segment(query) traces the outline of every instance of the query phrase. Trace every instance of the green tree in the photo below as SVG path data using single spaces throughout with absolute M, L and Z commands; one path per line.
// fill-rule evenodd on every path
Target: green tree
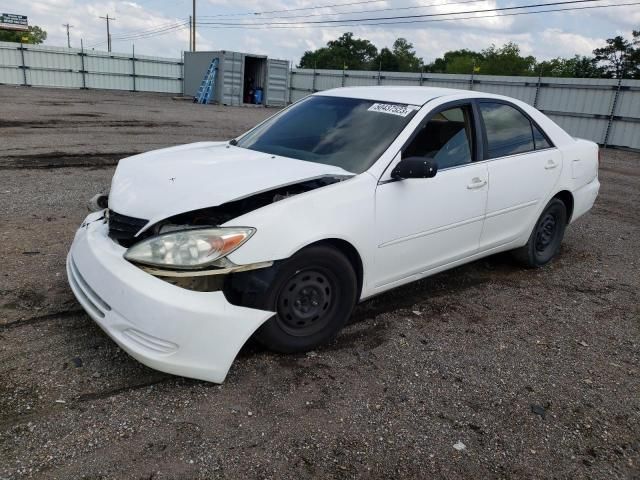
M 399 60 L 396 56 L 393 51 L 386 47 L 383 47 L 380 51 L 375 63 L 377 64 L 372 67 L 376 67 L 383 71 L 394 72 L 400 71 L 400 67 Z
M 347 32 L 337 39 L 328 42 L 326 47 L 321 48 L 314 51 L 306 51 L 301 58 L 299 65 L 300 68 L 310 68 L 339 69 L 346 68 L 356 70 L 369 70 L 378 54 L 378 50 L 369 40 L 354 38 L 352 32 Z
M 606 45 L 593 51 L 596 61 L 602 64 L 605 74 L 610 77 L 617 78 L 625 78 L 633 75 L 637 69 L 638 65 L 634 65 L 634 61 L 637 56 L 637 50 L 634 46 L 634 42 L 638 40 L 638 32 L 634 31 L 634 40 L 630 42 L 620 35 L 606 40 Z
M 633 49 L 630 56 L 630 75 L 635 79 L 640 79 L 640 30 L 634 30 L 632 43 L 634 48 Z
M 29 26 L 27 31 L 18 31 L 0 30 L 0 41 L 33 44 L 41 44 L 47 39 L 47 32 L 38 26 Z
M 423 64 L 422 59 L 417 56 L 413 45 L 404 38 L 399 38 L 394 41 L 392 50 L 386 47 L 381 49 L 372 66 L 372 69 L 376 70 L 379 68 L 384 71 L 409 72 L 417 72 L 421 71 Z
M 422 58 L 417 57 L 414 46 L 404 38 L 399 38 L 394 41 L 393 48 L 393 54 L 396 58 L 398 63 L 398 71 L 403 72 L 417 72 L 421 71 L 423 64 Z
M 543 76 L 556 77 L 581 78 L 601 78 L 604 73 L 602 68 L 598 66 L 598 62 L 594 57 L 590 57 L 575 55 L 574 57 L 567 59 L 560 57 L 538 63 L 536 71 Z
M 472 51 L 467 49 L 462 49 L 460 50 L 448 51 L 442 57 L 438 58 L 431 64 L 427 68 L 427 70 L 433 73 L 442 73 L 469 74 L 473 71 L 474 65 L 479 65 L 484 58 L 481 53 Z
M 522 57 L 519 46 L 513 42 L 509 42 L 498 49 L 494 44 L 482 51 L 483 60 L 480 63 L 480 69 L 479 73 L 490 75 L 505 75 L 514 76 L 531 75 L 535 74 L 535 67 L 537 63 L 536 58 L 532 56 Z

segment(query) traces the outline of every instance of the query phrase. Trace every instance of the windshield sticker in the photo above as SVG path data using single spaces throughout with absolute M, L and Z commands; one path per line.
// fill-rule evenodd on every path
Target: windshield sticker
M 374 103 L 368 110 L 368 111 L 384 113 L 405 117 L 414 111 L 418 109 L 418 107 L 413 105 L 386 104 L 383 103 Z

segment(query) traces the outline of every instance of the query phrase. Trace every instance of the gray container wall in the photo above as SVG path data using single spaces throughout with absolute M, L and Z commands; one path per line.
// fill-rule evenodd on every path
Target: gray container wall
M 133 53 L 111 53 L 99 51 L 74 49 L 36 45 L 24 45 L 8 42 L 0 42 L 0 84 L 69 88 L 93 88 L 170 93 L 182 93 L 182 62 L 178 59 L 133 55 Z
M 400 85 L 426 86 L 464 89 L 503 95 L 519 99 L 538 108 L 573 136 L 588 139 L 601 144 L 640 150 L 640 80 L 592 79 L 520 77 L 474 75 L 428 74 L 366 71 L 295 69 L 291 72 L 290 85 L 290 100 L 294 102 L 314 92 L 345 86 Z

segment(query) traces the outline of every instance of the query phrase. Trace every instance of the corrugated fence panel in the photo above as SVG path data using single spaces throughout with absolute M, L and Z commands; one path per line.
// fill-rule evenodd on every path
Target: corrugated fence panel
M 39 69 L 27 69 L 27 83 L 32 86 L 34 86 L 68 88 L 80 88 L 83 86 L 82 81 L 82 74 L 77 72 L 69 71 L 43 70 Z
M 8 67 L 0 66 L 0 84 L 19 85 L 23 84 L 23 75 L 21 71 L 17 68 L 13 67 Z
M 430 74 L 368 71 L 316 70 L 308 69 L 295 69 L 291 77 L 291 100 L 296 101 L 313 92 L 345 86 L 398 85 L 418 85 L 479 91 L 516 98 L 537 107 L 573 136 L 592 140 L 601 144 L 640 149 L 640 80 L 624 80 L 618 89 L 618 79 L 597 79 L 493 76 L 486 75 Z M 615 102 L 615 111 L 611 113 Z
M 537 87 L 537 77 L 522 77 L 492 76 L 484 75 L 474 77 L 473 90 L 489 93 L 509 96 L 520 100 L 530 104 L 534 104 Z
M 479 91 L 517 98 L 537 107 L 572 135 L 615 146 L 640 149 L 640 80 L 553 78 L 407 73 L 403 72 L 295 69 L 289 74 L 274 63 L 278 75 L 284 74 L 286 78 L 276 84 L 289 90 L 283 97 L 289 101 L 296 101 L 314 92 L 345 86 L 398 85 L 427 86 Z M 112 53 L 36 45 L 24 45 L 0 41 L 0 83 L 6 84 L 74 88 L 87 88 L 179 93 L 183 91 L 184 66 L 180 59 L 136 55 L 132 53 Z M 226 51 L 218 72 L 223 74 L 222 103 L 236 105 L 242 102 L 243 76 L 243 54 Z M 272 92 L 274 103 L 280 104 L 283 91 Z
M 30 86 L 39 86 L 69 88 L 90 88 L 180 93 L 182 89 L 182 79 L 183 65 L 180 59 L 145 56 L 136 56 L 134 65 L 133 54 L 100 52 L 102 51 L 73 49 L 58 47 L 0 42 L 0 83 L 21 85 L 25 83 Z

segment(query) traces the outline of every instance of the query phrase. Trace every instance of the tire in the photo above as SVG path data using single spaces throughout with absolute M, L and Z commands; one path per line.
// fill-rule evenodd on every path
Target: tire
M 303 352 L 314 349 L 334 338 L 350 316 L 356 302 L 357 290 L 357 277 L 353 267 L 345 255 L 333 248 L 325 246 L 313 246 L 300 251 L 280 266 L 276 275 L 258 303 L 277 313 L 257 330 L 256 339 L 269 349 L 283 353 Z
M 513 251 L 515 258 L 527 267 L 532 268 L 539 268 L 547 264 L 558 254 L 565 232 L 567 221 L 567 210 L 564 202 L 554 197 L 547 205 L 537 221 L 526 245 Z

